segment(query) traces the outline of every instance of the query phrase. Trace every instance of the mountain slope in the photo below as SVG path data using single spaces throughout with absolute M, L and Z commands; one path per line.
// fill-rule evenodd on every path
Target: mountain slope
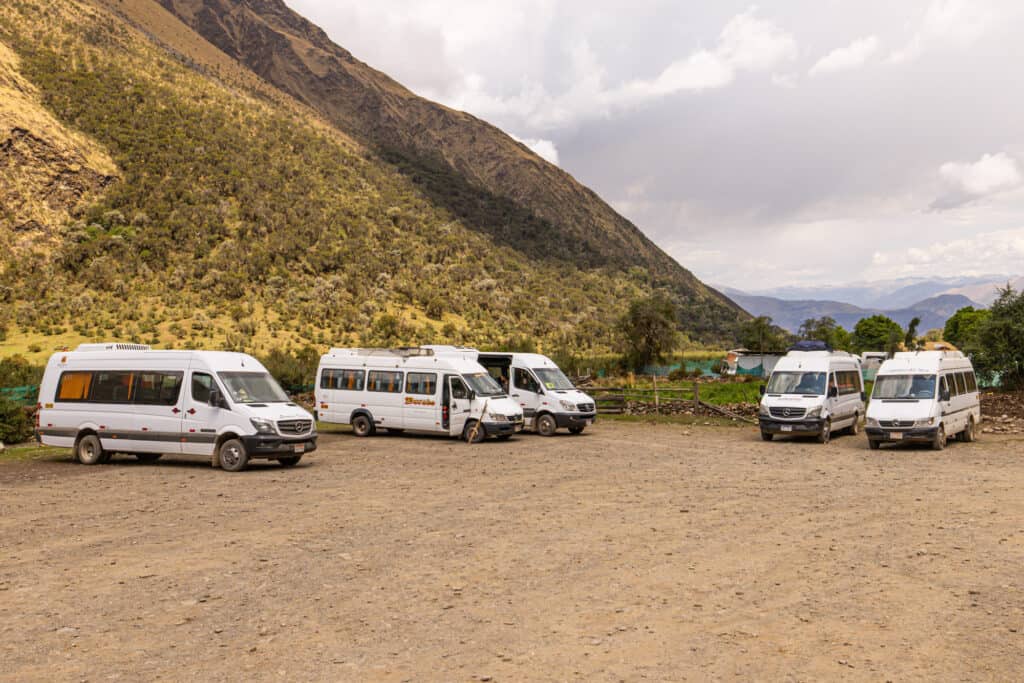
M 670 287 L 688 311 L 693 326 L 723 332 L 740 313 L 729 300 L 696 279 L 597 196 L 559 168 L 539 158 L 520 143 L 485 122 L 418 97 L 383 74 L 358 61 L 350 53 L 333 43 L 323 31 L 286 7 L 282 0 L 160 0 L 161 4 L 226 53 L 263 78 L 322 113 L 341 130 L 396 161 L 437 202 L 463 217 L 472 227 L 535 258 L 569 258 L 586 266 L 641 267 L 653 275 L 657 284 Z M 497 217 L 489 208 L 494 204 L 511 204 Z M 514 208 L 527 213 L 520 221 L 509 220 Z
M 612 258 L 588 260 L 556 252 L 538 258 L 476 222 L 486 216 L 511 234 L 547 235 L 552 225 L 509 200 L 484 202 L 477 188 L 447 170 L 443 175 L 464 204 L 438 201 L 432 189 L 402 166 L 234 62 L 154 2 L 24 1 L 0 4 L 0 48 L 6 56 L 4 79 L 30 94 L 36 116 L 18 119 L 0 103 L 0 131 L 22 129 L 33 139 L 60 141 L 67 159 L 43 158 L 2 171 L 21 184 L 39 169 L 62 179 L 79 172 L 94 180 L 52 214 L 38 213 L 39 230 L 52 238 L 28 240 L 22 253 L 0 252 L 0 332 L 14 329 L 0 353 L 36 347 L 41 353 L 60 345 L 91 339 L 125 338 L 164 345 L 197 344 L 259 350 L 308 344 L 386 344 L 449 341 L 488 345 L 537 340 L 547 347 L 582 353 L 609 349 L 614 322 L 631 300 L 666 285 L 694 313 L 683 320 L 696 337 L 724 339 L 741 313 L 698 285 L 688 290 L 680 274 L 650 275 L 639 256 L 630 268 Z
M 734 290 L 726 290 L 735 301 L 756 316 L 769 315 L 776 324 L 796 334 L 804 320 L 812 318 L 830 317 L 847 330 L 852 330 L 856 323 L 863 318 L 879 314 L 888 316 L 904 327 L 915 317 L 920 318 L 919 330 L 923 332 L 931 329 L 942 328 L 948 318 L 961 308 L 967 306 L 978 306 L 973 301 L 963 296 L 946 294 L 931 297 L 904 308 L 890 310 L 879 308 L 865 308 L 843 302 L 823 300 L 786 300 L 764 296 L 750 295 Z

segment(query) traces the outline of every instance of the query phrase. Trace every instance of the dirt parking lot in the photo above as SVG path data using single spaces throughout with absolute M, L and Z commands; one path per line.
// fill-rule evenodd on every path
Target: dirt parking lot
M 869 451 L 863 436 L 837 438 L 830 444 L 761 441 L 755 428 L 661 426 L 603 422 L 583 436 L 534 437 L 474 446 L 432 437 L 322 435 L 320 450 L 292 470 L 263 465 L 237 475 L 214 470 L 200 460 L 168 459 L 147 466 L 122 457 L 105 466 L 84 467 L 67 460 L 0 463 L 0 680 L 446 680 L 871 680 L 1020 680 L 1024 655 L 1024 440 L 992 435 L 975 444 L 953 444 L 944 452 L 916 449 Z

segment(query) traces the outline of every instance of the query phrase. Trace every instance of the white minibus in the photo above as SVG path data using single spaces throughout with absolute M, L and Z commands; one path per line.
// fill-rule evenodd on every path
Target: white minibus
M 876 450 L 882 443 L 927 442 L 936 450 L 942 450 L 952 435 L 965 442 L 975 441 L 981 420 L 979 389 L 971 361 L 958 351 L 917 351 L 896 353 L 893 358 L 884 362 L 877 373 L 867 414 L 866 431 L 870 447 Z
M 90 465 L 107 462 L 114 453 L 131 454 L 144 461 L 153 461 L 165 454 L 190 454 L 210 457 L 213 465 L 231 471 L 243 470 L 250 459 L 274 459 L 284 466 L 296 465 L 304 454 L 316 450 L 317 432 L 312 416 L 289 398 L 258 360 L 244 353 L 208 351 L 152 350 L 145 345 L 112 343 L 108 344 L 82 344 L 74 352 L 58 352 L 49 359 L 40 388 L 37 439 L 45 445 L 73 448 L 79 462 Z
M 552 360 L 543 355 L 530 353 L 479 352 L 477 359 L 508 392 L 523 410 L 526 428 L 545 436 L 554 435 L 557 429 L 564 428 L 573 434 L 581 434 L 588 425 L 593 425 L 596 419 L 596 404 L 594 399 L 576 388 Z
M 759 423 L 762 439 L 770 441 L 777 435 L 802 436 L 815 436 L 820 443 L 827 443 L 834 432 L 842 429 L 851 434 L 858 434 L 861 416 L 865 413 L 865 396 L 859 358 L 845 352 L 833 351 L 823 344 L 812 342 L 800 342 L 775 364 L 767 385 L 761 387 L 762 396 L 759 407 Z
M 315 391 L 318 420 L 327 423 L 351 425 L 356 436 L 370 436 L 379 428 L 394 432 L 440 433 L 477 442 L 489 436 L 506 439 L 523 428 L 523 413 L 498 384 L 469 354 L 437 354 L 428 346 L 390 349 L 332 349 L 320 359 Z

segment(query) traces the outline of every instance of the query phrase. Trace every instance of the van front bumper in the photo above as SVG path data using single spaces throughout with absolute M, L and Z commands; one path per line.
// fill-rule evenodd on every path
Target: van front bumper
M 933 441 L 938 431 L 938 426 L 926 428 L 890 429 L 880 428 L 867 428 L 865 432 L 868 438 L 873 441 L 897 443 L 911 441 Z M 893 438 L 892 433 L 901 434 L 900 438 Z
M 273 435 L 249 435 L 240 437 L 247 453 L 250 458 L 271 458 L 288 455 L 295 456 L 311 452 L 316 450 L 317 435 L 313 434 L 303 437 L 284 437 Z M 302 450 L 297 449 L 301 446 Z
M 482 423 L 486 436 L 502 436 L 515 434 L 523 429 L 523 422 L 489 422 L 485 421 Z
M 590 413 L 561 413 L 555 414 L 556 425 L 559 428 L 581 427 L 595 423 L 596 418 L 596 412 Z
M 781 433 L 790 434 L 819 434 L 822 430 L 823 422 L 820 418 L 788 421 L 790 420 L 777 420 L 763 417 L 759 417 L 759 424 L 761 431 L 773 434 Z

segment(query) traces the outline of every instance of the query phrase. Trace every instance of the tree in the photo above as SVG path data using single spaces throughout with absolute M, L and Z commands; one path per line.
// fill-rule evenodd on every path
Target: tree
M 628 310 L 619 321 L 617 328 L 620 335 L 620 348 L 627 366 L 639 371 L 649 364 L 663 360 L 666 354 L 671 352 L 678 346 L 679 338 L 676 306 L 666 295 L 658 293 L 646 298 L 633 301 Z
M 979 331 L 988 319 L 991 312 L 985 309 L 976 309 L 971 305 L 958 310 L 946 322 L 943 332 L 943 339 L 967 353 L 971 353 L 977 349 Z
M 885 350 L 892 353 L 904 336 L 904 331 L 896 322 L 886 316 L 880 314 L 861 319 L 855 326 L 851 339 L 851 347 L 856 352 Z
M 789 335 L 779 327 L 774 325 L 771 318 L 767 316 L 759 316 L 741 325 L 739 341 L 743 347 L 753 351 L 780 351 L 788 345 Z
M 1008 286 L 1001 291 L 999 296 L 989 309 L 990 313 L 988 319 L 981 323 L 977 336 L 978 350 L 975 356 L 976 367 L 981 375 L 992 381 L 998 376 L 1002 387 L 1008 389 L 1017 389 L 1024 388 L 1024 292 L 1018 293 Z
M 814 318 L 805 320 L 798 332 L 801 339 L 823 341 L 834 349 L 848 350 L 850 345 L 850 334 L 842 327 L 838 325 L 834 319 L 828 316 L 816 319 Z
M 904 336 L 904 348 L 907 350 L 912 350 L 917 348 L 917 329 L 920 324 L 921 320 L 919 317 L 914 317 L 910 322 Z

